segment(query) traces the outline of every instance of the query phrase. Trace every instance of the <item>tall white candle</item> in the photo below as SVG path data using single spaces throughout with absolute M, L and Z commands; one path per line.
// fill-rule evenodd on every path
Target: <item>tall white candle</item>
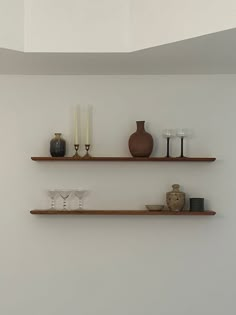
M 90 144 L 90 127 L 91 129 L 90 122 L 90 107 L 88 104 L 86 112 L 86 122 L 85 137 L 85 144 Z
M 77 106 L 75 110 L 74 117 L 74 144 L 79 144 L 79 121 L 78 123 L 79 119 L 79 106 Z

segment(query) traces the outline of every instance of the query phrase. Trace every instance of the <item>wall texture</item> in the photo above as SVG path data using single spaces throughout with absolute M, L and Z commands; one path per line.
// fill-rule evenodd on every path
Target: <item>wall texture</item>
M 128 52 L 156 46 L 191 38 L 225 30 L 235 27 L 235 16 L 236 4 L 234 0 L 190 0 L 169 1 L 165 0 L 68 0 L 0 0 L 0 48 L 4 48 L 29 52 Z
M 90 0 L 40 0 L 25 0 L 25 51 L 66 52 L 127 52 L 156 46 L 191 38 L 228 29 L 235 27 L 235 13 L 236 5 L 234 0 L 217 1 L 213 0 L 181 0 L 177 1 L 159 0 Z
M 231 0 L 222 1 L 208 0 L 209 1 L 201 0 L 180 0 L 176 1 L 166 0 L 149 0 L 147 6 L 147 0 L 131 0 L 131 37 L 133 50 L 137 50 L 187 39 L 212 33 L 217 32 L 235 27 L 235 1 Z
M 24 51 L 24 0 L 0 0 L 0 48 L 3 48 Z
M 0 168 L 1 196 L 0 227 L 0 247 L 1 251 L 0 286 L 1 296 L 0 313 L 5 315 L 63 315 L 67 314 L 96 315 L 174 315 L 211 315 L 235 315 L 234 300 L 236 254 L 234 242 L 236 236 L 234 220 L 236 216 L 235 209 L 234 174 L 236 170 L 234 158 L 235 152 L 234 144 L 235 128 L 236 76 L 69 76 L 0 76 L 0 118 L 2 151 Z M 171 164 L 159 163 L 94 163 L 88 164 L 70 163 L 39 163 L 29 160 L 32 155 L 48 155 L 48 143 L 54 132 L 61 131 L 68 143 L 68 155 L 72 154 L 72 135 L 73 107 L 76 103 L 93 105 L 93 155 L 129 155 L 127 144 L 128 138 L 135 128 L 135 120 L 147 120 L 147 128 L 153 135 L 157 144 L 154 155 L 165 155 L 165 143 L 160 133 L 164 128 L 188 127 L 192 132 L 192 137 L 186 140 L 186 156 L 217 156 L 216 163 Z M 218 211 L 215 217 L 55 217 L 41 217 L 29 215 L 29 210 L 35 208 L 47 208 L 49 203 L 45 191 L 49 188 L 73 188 L 82 187 L 90 191 L 85 201 L 85 208 L 104 209 L 143 209 L 144 205 L 163 202 L 172 183 L 179 183 L 188 196 L 206 197 L 206 208 Z M 179 139 L 173 139 L 172 155 L 179 155 Z
M 129 51 L 130 46 L 129 19 L 129 2 L 126 0 L 102 0 L 98 1 L 94 0 L 66 0 L 41 0 L 40 2 L 32 0 L 25 0 L 25 51 L 42 52 L 122 52 Z

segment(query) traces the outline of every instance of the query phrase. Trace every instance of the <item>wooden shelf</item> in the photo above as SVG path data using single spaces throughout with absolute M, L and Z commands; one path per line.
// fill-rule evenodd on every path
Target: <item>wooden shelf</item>
M 106 161 L 113 162 L 162 162 L 212 162 L 216 160 L 216 158 L 210 157 L 186 157 L 182 158 L 176 157 L 172 157 L 168 158 L 164 157 L 154 157 L 144 158 L 122 157 L 93 157 L 89 159 L 76 159 L 72 157 L 32 157 L 30 158 L 34 161 L 49 161 L 47 162 L 62 161 L 83 162 L 102 162 Z
M 30 213 L 36 215 L 137 215 L 168 215 L 172 215 L 177 216 L 175 215 L 194 216 L 204 216 L 215 215 L 216 213 L 217 212 L 211 211 L 203 211 L 199 212 L 187 211 L 180 211 L 178 212 L 165 210 L 163 211 L 157 211 L 137 210 L 31 210 Z

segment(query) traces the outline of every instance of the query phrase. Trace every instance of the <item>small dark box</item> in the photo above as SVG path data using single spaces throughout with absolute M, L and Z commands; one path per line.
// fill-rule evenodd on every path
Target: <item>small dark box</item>
M 190 211 L 204 211 L 204 198 L 190 198 Z

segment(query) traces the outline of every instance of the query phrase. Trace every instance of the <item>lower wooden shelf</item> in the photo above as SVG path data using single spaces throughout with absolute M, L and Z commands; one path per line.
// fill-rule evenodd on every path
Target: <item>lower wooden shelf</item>
M 216 160 L 216 158 L 212 157 L 160 157 L 147 157 L 149 158 L 143 157 L 136 158 L 132 157 L 92 157 L 88 159 L 77 159 L 73 157 L 32 157 L 30 158 L 34 161 L 45 161 L 50 162 L 61 161 L 82 162 L 212 162 Z
M 189 211 L 180 211 L 178 212 L 165 210 L 163 211 L 158 211 L 138 210 L 31 210 L 30 213 L 36 215 L 172 215 L 203 216 L 215 215 L 217 213 L 216 212 L 208 210 L 209 211 L 201 211 L 197 212 Z

